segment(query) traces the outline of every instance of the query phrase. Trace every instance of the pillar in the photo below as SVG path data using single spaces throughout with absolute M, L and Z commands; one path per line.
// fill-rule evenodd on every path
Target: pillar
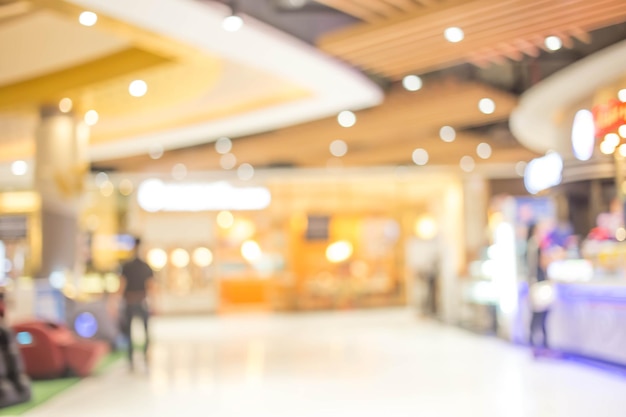
M 35 188 L 41 197 L 41 237 L 42 249 L 40 270 L 36 277 L 45 278 L 55 271 L 68 271 L 73 273 L 80 269 L 77 244 L 79 235 L 78 221 L 79 199 L 82 193 L 85 175 L 88 169 L 87 150 L 89 130 L 85 124 L 77 122 L 71 113 L 62 113 L 55 107 L 42 107 L 41 112 L 41 119 L 35 134 L 36 148 L 35 173 Z

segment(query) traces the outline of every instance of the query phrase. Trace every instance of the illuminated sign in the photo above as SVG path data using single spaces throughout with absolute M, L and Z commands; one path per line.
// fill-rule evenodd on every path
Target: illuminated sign
M 575 115 L 572 127 L 571 138 L 573 151 L 575 156 L 578 160 L 585 161 L 589 160 L 593 154 L 595 143 L 595 127 L 593 115 L 589 110 L 579 110 Z
M 260 210 L 268 207 L 271 201 L 271 193 L 266 187 L 233 187 L 228 182 L 205 183 L 165 183 L 157 179 L 149 179 L 140 184 L 137 195 L 138 204 L 143 209 L 150 212 L 166 211 L 183 212 L 189 211 L 234 210 Z
M 626 103 L 616 99 L 611 99 L 609 102 L 599 105 L 593 107 L 592 111 L 595 124 L 595 137 L 603 137 L 608 133 L 616 132 L 620 126 L 626 124 Z
M 563 161 L 560 155 L 555 152 L 550 152 L 543 157 L 533 159 L 527 164 L 524 175 L 524 183 L 526 188 L 530 193 L 535 194 L 541 191 L 560 184 L 562 177 Z

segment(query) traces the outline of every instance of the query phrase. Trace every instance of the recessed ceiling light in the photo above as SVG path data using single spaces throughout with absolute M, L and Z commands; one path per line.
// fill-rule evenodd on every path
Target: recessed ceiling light
M 488 98 L 482 98 L 479 102 L 478 106 L 480 111 L 485 114 L 493 114 L 495 111 L 496 106 L 495 103 L 492 99 Z
M 412 92 L 417 91 L 421 89 L 423 85 L 422 79 L 419 76 L 415 75 L 408 75 L 403 78 L 402 83 L 403 87 L 408 91 Z
M 334 140 L 330 145 L 330 152 L 333 156 L 338 157 L 340 157 L 345 156 L 348 150 L 348 147 L 345 141 L 341 140 Z
M 220 157 L 220 165 L 223 169 L 228 170 L 234 168 L 237 162 L 237 160 L 234 154 L 230 153 L 226 153 Z
M 235 32 L 241 29 L 243 25 L 243 20 L 240 16 L 234 15 L 230 15 L 225 18 L 222 22 L 222 28 L 226 31 L 231 32 Z
M 163 156 L 164 152 L 164 147 L 160 144 L 154 144 L 152 145 L 151 145 L 148 152 L 151 159 L 155 159 L 153 160 L 159 159 Z
M 463 156 L 460 161 L 460 166 L 463 171 L 468 172 L 468 173 L 473 171 L 475 167 L 475 163 L 474 159 L 470 156 Z
M 439 134 L 441 139 L 445 142 L 449 142 L 449 143 L 454 141 L 456 137 L 456 132 L 454 128 L 450 126 L 443 126 L 440 130 Z
M 464 32 L 461 28 L 457 27 L 450 27 L 445 29 L 444 34 L 445 39 L 452 43 L 456 43 L 462 41 L 464 38 Z
M 61 99 L 59 103 L 59 110 L 63 113 L 67 113 L 71 111 L 73 106 L 73 103 L 71 99 L 66 97 L 66 98 Z
M 343 111 L 339 113 L 338 118 L 338 123 L 343 127 L 349 128 L 350 127 L 354 126 L 356 122 L 356 116 L 353 112 L 349 111 Z
M 223 155 L 228 153 L 231 151 L 232 147 L 232 142 L 230 138 L 226 137 L 219 137 L 215 143 L 215 148 L 218 153 Z
M 562 41 L 559 37 L 555 36 L 549 36 L 547 37 L 546 37 L 544 42 L 546 47 L 551 51 L 556 51 L 562 48 Z
M 478 144 L 476 151 L 478 156 L 482 159 L 486 159 L 490 158 L 492 154 L 492 150 L 491 146 L 487 143 L 482 143 Z
M 90 27 L 96 24 L 98 17 L 96 13 L 89 11 L 83 11 L 79 16 L 79 23 L 84 26 Z
M 93 110 L 90 110 L 85 113 L 84 119 L 85 123 L 89 126 L 94 126 L 99 120 L 99 115 L 97 111 Z
M 618 91 L 618 97 L 621 102 L 626 102 L 626 89 L 622 89 Z
M 129 84 L 129 88 L 128 89 L 131 96 L 136 97 L 140 97 L 144 96 L 147 92 L 148 87 L 146 82 L 142 80 L 134 80 Z
M 422 166 L 427 164 L 429 159 L 429 155 L 427 151 L 426 150 L 422 148 L 418 148 L 413 151 L 412 155 L 412 159 L 415 164 L 418 165 Z
M 237 175 L 240 180 L 245 181 L 252 179 L 254 175 L 254 169 L 252 165 L 248 163 L 243 163 L 238 167 L 237 171 Z
M 187 168 L 185 164 L 181 163 L 178 163 L 173 166 L 172 171 L 172 177 L 177 180 L 181 180 L 184 179 L 187 175 Z

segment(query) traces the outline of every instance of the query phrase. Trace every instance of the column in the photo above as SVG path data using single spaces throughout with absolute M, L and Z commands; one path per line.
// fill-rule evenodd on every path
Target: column
M 36 146 L 35 177 L 35 189 L 39 192 L 41 199 L 42 251 L 41 268 L 36 277 L 45 278 L 55 271 L 75 272 L 80 269 L 77 244 L 79 235 L 78 222 L 79 199 L 83 191 L 84 179 L 88 169 L 87 150 L 90 129 L 81 122 L 79 124 L 71 113 L 61 113 L 55 106 L 41 108 L 41 120 L 35 134 Z

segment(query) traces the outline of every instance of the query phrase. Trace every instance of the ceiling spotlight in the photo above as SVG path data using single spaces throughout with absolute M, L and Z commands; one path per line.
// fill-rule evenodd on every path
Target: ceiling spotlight
M 412 155 L 412 159 L 415 164 L 421 166 L 426 165 L 429 159 L 429 155 L 427 151 L 425 149 L 419 148 L 413 151 Z
M 338 157 L 340 157 L 345 156 L 348 150 L 348 147 L 345 141 L 341 140 L 334 140 L 330 145 L 330 152 L 333 156 Z
M 450 27 L 445 29 L 444 34 L 445 39 L 452 43 L 457 43 L 463 40 L 464 38 L 464 32 L 461 28 L 457 27 Z
M 185 164 L 181 163 L 178 163 L 173 166 L 172 171 L 172 177 L 177 180 L 181 180 L 184 179 L 187 175 L 187 168 Z
M 454 128 L 450 126 L 443 126 L 440 130 L 439 134 L 441 139 L 445 142 L 449 143 L 454 141 L 456 137 L 456 132 Z
M 338 118 L 338 123 L 343 127 L 349 128 L 350 127 L 354 126 L 356 122 L 356 116 L 353 112 L 349 111 L 346 110 L 339 113 Z
M 618 97 L 621 102 L 626 102 L 626 89 L 622 89 L 618 91 Z
M 129 92 L 131 96 L 136 97 L 140 97 L 144 96 L 147 92 L 148 87 L 146 82 L 142 80 L 133 80 L 129 85 Z
M 71 111 L 73 106 L 73 103 L 71 99 L 66 97 L 66 98 L 61 99 L 59 103 L 59 110 L 63 113 L 67 113 Z
M 252 179 L 254 175 L 254 169 L 252 165 L 248 163 L 243 163 L 238 167 L 237 171 L 237 175 L 240 180 L 245 181 Z
M 85 113 L 84 119 L 85 123 L 89 126 L 93 126 L 97 123 L 99 119 L 99 115 L 97 111 L 93 110 L 90 110 Z
M 223 154 L 220 158 L 220 165 L 223 169 L 228 170 L 233 169 L 235 166 L 237 162 L 235 155 L 231 153 Z
M 421 89 L 423 85 L 422 79 L 419 76 L 415 75 L 408 75 L 403 78 L 402 83 L 403 87 L 408 91 L 412 92 L 417 91 Z
M 495 111 L 496 106 L 495 103 L 492 99 L 488 98 L 482 98 L 479 102 L 478 106 L 480 111 L 485 114 L 493 114 Z
M 550 36 L 546 37 L 544 42 L 547 49 L 551 51 L 555 51 L 560 50 L 563 44 L 561 39 L 557 36 Z
M 475 163 L 474 159 L 470 156 L 463 156 L 460 161 L 460 166 L 462 170 L 468 173 L 473 171 L 475 167 Z
M 83 11 L 79 16 L 79 23 L 84 26 L 90 27 L 96 24 L 98 17 L 96 13 L 89 11 Z
M 486 159 L 490 158 L 492 154 L 492 150 L 491 146 L 487 143 L 482 143 L 478 144 L 476 151 L 478 156 L 482 159 Z
M 222 27 L 225 31 L 232 32 L 236 32 L 242 28 L 243 24 L 243 19 L 239 16 L 233 14 L 224 18 L 222 22 Z
M 150 146 L 148 153 L 149 153 L 150 158 L 154 160 L 159 159 L 163 156 L 164 152 L 164 149 L 162 145 L 157 143 Z
M 215 143 L 215 148 L 218 153 L 223 155 L 229 153 L 232 149 L 232 142 L 230 138 L 226 137 L 220 137 Z

